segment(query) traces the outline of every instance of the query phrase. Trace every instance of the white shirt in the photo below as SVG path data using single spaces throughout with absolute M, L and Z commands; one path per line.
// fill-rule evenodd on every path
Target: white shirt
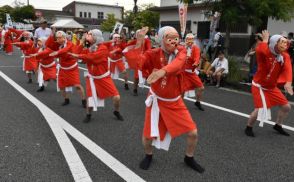
M 221 34 L 222 33 L 218 32 L 214 35 L 213 43 L 214 42 L 213 46 L 216 47 L 220 38 Z
M 48 38 L 51 34 L 52 32 L 50 28 L 46 28 L 44 29 L 41 27 L 40 27 L 35 30 L 35 34 L 34 37 L 38 39 L 39 38 L 44 37 Z
M 224 69 L 223 73 L 227 74 L 229 71 L 228 64 L 228 60 L 225 58 L 222 59 L 224 60 L 219 60 L 219 58 L 216 58 L 211 65 L 211 66 L 215 68 L 215 71 L 218 71 L 223 68 Z

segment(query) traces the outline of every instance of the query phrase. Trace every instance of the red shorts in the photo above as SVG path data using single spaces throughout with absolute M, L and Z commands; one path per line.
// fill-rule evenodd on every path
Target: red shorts
M 201 80 L 197 74 L 193 73 L 184 72 L 184 80 L 183 87 L 184 91 L 194 90 L 196 88 L 202 88 L 203 86 L 203 84 Z
M 197 129 L 196 125 L 191 116 L 182 99 L 181 97 L 180 99 L 174 102 L 166 102 L 158 100 L 159 109 L 160 109 L 159 125 L 160 139 L 163 141 L 167 131 L 169 132 L 172 138 L 176 137 L 183 134 L 194 130 Z M 151 132 L 151 107 L 146 107 L 145 118 L 144 128 L 143 133 L 144 137 L 149 138 L 153 138 L 150 136 Z
M 267 106 L 267 108 L 271 108 L 271 107 L 284 105 L 288 104 L 288 101 L 279 88 L 275 87 L 274 89 L 267 90 L 263 90 L 264 93 Z M 255 108 L 261 108 L 263 107 L 261 98 L 259 88 L 252 86 L 251 88 L 254 104 Z
M 109 75 L 108 77 L 107 77 L 100 79 L 94 79 L 95 86 L 97 94 L 97 95 L 100 99 L 104 99 L 108 97 L 111 97 L 119 95 L 119 93 L 115 86 L 115 85 L 113 81 Z M 87 97 L 92 97 L 92 92 L 91 90 L 89 78 L 87 76 L 86 81 L 86 91 Z

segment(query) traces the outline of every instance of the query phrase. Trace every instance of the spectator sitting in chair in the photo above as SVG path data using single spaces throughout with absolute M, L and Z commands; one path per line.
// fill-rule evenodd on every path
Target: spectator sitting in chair
M 210 81 L 212 85 L 215 81 L 217 82 L 216 87 L 220 87 L 220 83 L 221 79 L 227 75 L 229 71 L 228 62 L 229 61 L 225 58 L 224 53 L 223 51 L 219 51 L 218 56 L 213 62 L 210 66 L 206 73 L 208 78 L 209 77 L 210 77 Z

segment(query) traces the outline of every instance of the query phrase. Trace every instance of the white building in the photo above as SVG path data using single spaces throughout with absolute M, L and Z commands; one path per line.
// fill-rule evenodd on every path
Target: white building
M 99 26 L 106 18 L 107 20 L 107 14 L 114 14 L 115 18 L 119 20 L 123 20 L 123 16 L 124 8 L 120 6 L 115 6 L 102 4 L 94 3 L 81 2 L 77 1 L 74 1 L 67 5 L 67 6 L 63 7 L 63 12 L 65 12 L 75 17 L 74 18 L 74 19 L 88 29 L 99 28 Z

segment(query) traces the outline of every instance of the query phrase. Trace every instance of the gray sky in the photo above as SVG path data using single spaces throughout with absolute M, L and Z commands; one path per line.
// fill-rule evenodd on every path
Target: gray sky
M 35 8 L 40 9 L 47 9 L 58 10 L 62 10 L 62 6 L 63 7 L 73 1 L 74 0 L 29 0 L 30 4 L 34 6 Z M 87 2 L 104 4 L 115 5 L 118 3 L 119 6 L 124 6 L 126 10 L 128 10 L 132 9 L 134 5 L 134 1 L 132 0 L 106 0 L 108 1 L 102 0 L 78 0 L 76 1 Z M 158 6 L 159 6 L 160 2 L 160 0 L 138 0 L 137 3 L 139 5 L 143 4 L 147 4 L 152 3 Z M 0 6 L 7 5 L 12 5 L 14 1 L 15 0 L 0 0 Z M 27 3 L 27 0 L 17 0 L 24 3 Z

